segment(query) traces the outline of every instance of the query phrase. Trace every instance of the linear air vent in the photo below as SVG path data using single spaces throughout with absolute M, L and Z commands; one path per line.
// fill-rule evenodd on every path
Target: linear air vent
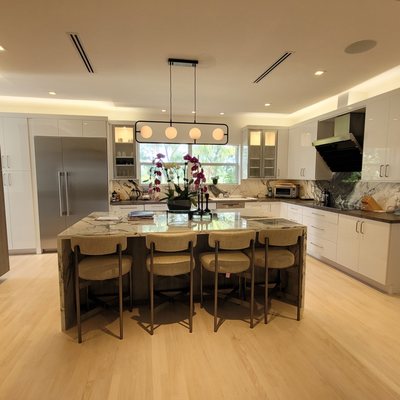
M 253 83 L 258 83 L 263 79 L 277 67 L 290 56 L 294 52 L 286 52 L 270 66 L 255 80 L 254 81 Z
M 67 33 L 72 41 L 73 44 L 76 49 L 86 68 L 89 73 L 94 73 L 94 71 L 89 59 L 84 49 L 80 38 L 78 34 L 76 33 L 71 33 L 69 32 Z

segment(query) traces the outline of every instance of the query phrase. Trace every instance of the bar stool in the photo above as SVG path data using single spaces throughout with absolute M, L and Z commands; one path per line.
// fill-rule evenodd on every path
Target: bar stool
M 197 237 L 196 233 L 171 233 L 149 234 L 146 237 L 146 247 L 150 249 L 150 253 L 147 257 L 146 262 L 146 267 L 149 273 L 150 305 L 151 312 L 150 333 L 152 336 L 154 332 L 154 275 L 171 277 L 180 275 L 189 274 L 190 283 L 189 294 L 189 332 L 192 333 L 193 323 L 193 272 L 195 265 L 193 250 L 197 243 Z
M 78 334 L 78 342 L 82 344 L 80 301 L 80 280 L 93 281 L 100 281 L 118 278 L 119 317 L 120 321 L 120 339 L 123 339 L 123 296 L 122 277 L 129 273 L 129 286 L 130 308 L 132 310 L 132 281 L 131 277 L 132 257 L 128 255 L 122 255 L 122 251 L 126 249 L 127 245 L 127 238 L 123 236 L 111 235 L 105 235 L 103 236 L 75 236 L 71 238 L 71 245 L 74 251 L 75 267 L 75 287 L 76 307 Z M 81 255 L 86 256 L 81 259 Z
M 205 252 L 200 254 L 201 268 L 201 306 L 203 303 L 203 289 L 202 268 L 214 273 L 214 332 L 217 332 L 218 326 L 218 320 L 217 316 L 218 306 L 218 276 L 220 273 L 239 274 L 246 270 L 250 269 L 251 279 L 250 323 L 250 327 L 253 328 L 254 290 L 254 264 L 253 260 L 254 252 L 254 245 L 256 234 L 254 230 L 246 230 L 244 231 L 233 231 L 211 232 L 208 239 L 208 245 L 216 250 L 213 252 Z M 250 255 L 245 255 L 241 250 L 248 249 Z
M 280 270 L 296 267 L 298 272 L 298 285 L 297 308 L 297 320 L 300 320 L 301 291 L 302 287 L 303 263 L 303 257 L 304 235 L 303 228 L 294 228 L 272 229 L 263 230 L 258 233 L 258 242 L 263 245 L 263 248 L 256 248 L 254 254 L 254 266 L 258 268 L 264 268 L 265 272 L 265 278 L 264 283 L 265 287 L 264 298 L 264 323 L 267 324 L 268 308 L 268 275 L 270 269 L 277 269 L 280 277 Z M 296 262 L 296 249 L 298 254 L 298 262 Z M 247 250 L 244 252 L 249 256 L 249 251 Z

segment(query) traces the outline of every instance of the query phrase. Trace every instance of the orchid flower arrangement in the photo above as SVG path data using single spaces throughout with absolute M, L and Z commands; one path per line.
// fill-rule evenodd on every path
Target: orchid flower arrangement
M 184 162 L 184 166 L 174 163 L 170 163 L 164 162 L 165 155 L 158 153 L 153 160 L 150 170 L 150 177 L 149 192 L 156 194 L 161 192 L 161 180 L 163 175 L 167 182 L 167 189 L 165 193 L 165 197 L 159 200 L 172 200 L 170 199 L 183 200 L 190 199 L 195 205 L 198 192 L 200 191 L 204 193 L 207 191 L 207 186 L 205 186 L 206 178 L 200 162 L 197 158 L 188 154 L 183 157 Z

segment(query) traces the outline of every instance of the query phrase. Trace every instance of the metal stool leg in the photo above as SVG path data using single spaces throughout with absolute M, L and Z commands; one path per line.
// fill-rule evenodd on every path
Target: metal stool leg
M 194 308 L 193 299 L 193 255 L 192 251 L 191 251 L 190 270 L 190 300 L 189 309 L 190 307 L 189 314 L 189 332 L 192 333 L 193 327 L 193 312 Z
M 200 307 L 203 308 L 203 267 L 204 266 L 200 265 Z
M 81 322 L 80 297 L 79 276 L 78 257 L 78 253 L 77 246 L 74 251 L 75 253 L 75 289 L 76 311 L 77 324 L 78 336 L 78 343 L 82 343 Z
M 122 341 L 123 337 L 123 293 L 122 276 L 120 275 L 118 279 L 119 281 L 119 310 L 120 328 L 120 338 Z
M 150 332 L 152 336 L 154 332 L 154 283 L 153 281 L 154 277 L 152 272 L 150 272 L 150 321 Z
M 217 319 L 218 301 L 218 272 L 216 267 L 215 271 L 214 282 L 214 332 L 217 332 L 218 318 Z
M 132 279 L 133 277 L 132 270 L 130 270 L 129 275 L 129 311 L 132 312 L 133 306 L 133 284 Z

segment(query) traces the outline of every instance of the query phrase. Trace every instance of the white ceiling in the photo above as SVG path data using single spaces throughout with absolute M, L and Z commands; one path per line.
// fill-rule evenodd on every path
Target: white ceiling
M 136 1 L 132 0 L 71 0 L 65 1 L 43 0 L 1 0 L 0 21 L 0 43 L 7 51 L 0 53 L 0 94 L 4 96 L 49 97 L 48 90 L 57 92 L 56 98 L 112 101 L 117 106 L 144 108 L 157 113 L 163 108 L 168 108 L 169 94 L 169 68 L 167 62 L 169 57 L 198 59 L 198 114 L 210 116 L 225 112 L 225 116 L 239 113 L 291 113 L 345 90 L 393 67 L 400 64 L 400 54 L 398 50 L 400 1 L 392 0 L 252 0 L 248 1 L 230 0 L 157 0 Z M 174 67 L 173 72 L 174 113 L 189 114 L 193 108 L 193 68 Z M 89 74 L 75 51 L 66 32 L 78 32 L 96 73 Z M 349 44 L 364 39 L 374 39 L 378 44 L 374 49 L 362 54 L 346 54 L 343 49 Z M 287 50 L 296 52 L 258 84 L 252 83 L 259 75 Z M 321 77 L 314 76 L 314 72 L 321 69 L 328 71 Z M 272 103 L 267 109 L 263 103 Z

